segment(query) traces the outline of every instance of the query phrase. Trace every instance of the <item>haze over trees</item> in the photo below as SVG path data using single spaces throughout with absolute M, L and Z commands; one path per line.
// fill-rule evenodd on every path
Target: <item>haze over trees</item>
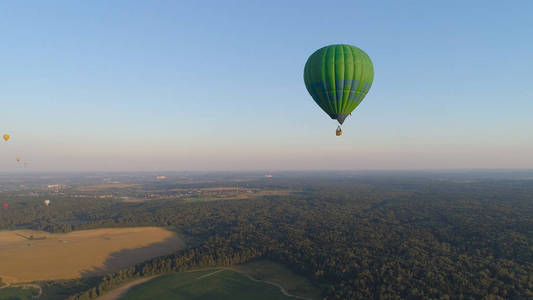
M 267 258 L 284 264 L 294 271 L 303 275 L 319 286 L 325 299 L 367 299 L 371 298 L 452 299 L 486 298 L 501 299 L 527 299 L 533 297 L 533 182 L 530 175 L 514 178 L 492 174 L 458 174 L 378 173 L 364 174 L 342 172 L 338 173 L 288 173 L 275 177 L 273 184 L 260 179 L 231 183 L 238 187 L 290 189 L 298 192 L 282 196 L 266 196 L 250 200 L 186 201 L 182 199 L 162 199 L 133 203 L 126 203 L 109 199 L 69 198 L 65 195 L 52 198 L 52 209 L 46 210 L 39 199 L 17 198 L 13 192 L 3 195 L 11 200 L 10 209 L 0 214 L 0 229 L 25 227 L 56 232 L 94 228 L 122 226 L 171 226 L 183 233 L 189 240 L 189 247 L 167 256 L 158 257 L 107 276 L 92 279 L 71 290 L 72 299 L 90 299 L 102 294 L 130 278 L 186 270 L 237 264 L 260 258 Z M 157 189 L 184 188 L 184 184 L 157 183 Z M 57 289 L 60 283 L 51 283 L 44 287 L 44 298 L 48 289 Z M 200 186 L 229 184 L 220 181 Z M 155 189 L 152 183 L 142 187 L 146 190 Z

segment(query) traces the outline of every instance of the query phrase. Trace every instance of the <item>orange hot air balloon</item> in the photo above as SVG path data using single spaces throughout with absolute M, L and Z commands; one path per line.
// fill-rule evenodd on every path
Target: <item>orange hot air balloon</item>
M 18 157 L 16 159 L 17 162 L 20 162 L 21 159 Z
M 9 140 L 10 136 L 9 134 L 4 134 L 3 137 L 4 140 L 7 141 Z

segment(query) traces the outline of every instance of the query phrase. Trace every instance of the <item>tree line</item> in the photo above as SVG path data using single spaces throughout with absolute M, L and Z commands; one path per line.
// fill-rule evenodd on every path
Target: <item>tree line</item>
M 103 277 L 73 296 L 69 299 L 91 299 L 132 278 L 193 269 L 238 264 L 258 258 L 267 258 L 283 263 L 296 272 L 305 276 L 322 289 L 323 299 L 483 299 L 527 299 L 533 297 L 533 217 L 533 181 L 483 181 L 475 183 L 437 182 L 421 179 L 404 179 L 400 178 L 353 183 L 347 180 L 297 182 L 303 192 L 289 196 L 272 196 L 254 200 L 215 201 L 192 203 L 168 200 L 129 204 L 104 201 L 87 209 L 82 199 L 71 211 L 58 211 L 44 217 L 35 211 L 35 218 L 21 217 L 28 226 L 43 226 L 49 231 L 63 230 L 60 224 L 70 224 L 73 230 L 114 226 L 140 226 L 144 225 L 173 226 L 199 241 L 194 246 L 167 256 L 159 257 Z M 18 218 L 2 218 L 2 224 L 20 225 Z M 70 218 L 77 220 L 76 224 L 69 223 Z

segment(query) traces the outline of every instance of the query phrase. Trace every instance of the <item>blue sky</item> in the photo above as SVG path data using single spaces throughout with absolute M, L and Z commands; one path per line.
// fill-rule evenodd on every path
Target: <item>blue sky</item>
M 1 1 L 0 6 L 0 132 L 10 132 L 14 138 L 0 147 L 0 171 L 68 171 L 310 169 L 414 169 L 469 168 L 533 168 L 533 1 L 334 1 L 252 1 L 27 1 Z M 374 61 L 375 77 L 371 91 L 343 127 L 345 135 L 340 138 L 333 136 L 336 125 L 310 98 L 303 83 L 302 72 L 307 57 L 316 49 L 332 43 L 353 44 L 365 50 Z M 18 156 L 31 164 L 22 170 L 13 159 Z

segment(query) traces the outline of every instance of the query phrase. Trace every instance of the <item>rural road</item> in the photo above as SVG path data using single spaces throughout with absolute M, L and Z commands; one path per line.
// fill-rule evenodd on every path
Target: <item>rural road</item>
M 259 280 L 254 278 L 250 275 L 241 271 L 230 268 L 217 268 L 217 270 L 211 273 L 196 278 L 196 280 L 208 277 L 213 275 L 219 272 L 226 270 L 232 271 L 243 275 L 255 282 L 260 282 L 272 285 L 279 288 L 282 293 L 286 296 L 291 297 L 298 299 L 305 300 L 313 300 L 313 299 L 305 297 L 295 295 L 288 293 L 284 287 L 274 282 L 263 280 Z
M 164 274 L 153 276 L 152 277 L 142 278 L 135 280 L 117 288 L 102 296 L 95 299 L 98 300 L 117 300 L 133 287 L 160 276 Z M 216 268 L 214 272 L 200 276 L 196 280 L 205 278 L 216 274 L 225 270 L 236 272 L 245 276 L 251 280 L 255 282 L 260 282 L 275 286 L 280 289 L 280 290 L 285 296 L 292 297 L 296 299 L 307 300 L 315 300 L 310 298 L 299 296 L 288 293 L 284 287 L 277 283 L 263 280 L 259 280 L 254 278 L 248 274 L 244 273 L 244 272 L 229 268 Z M 196 270 L 192 271 L 185 271 L 188 272 L 193 272 L 201 270 Z M 208 269 L 202 269 L 205 270 L 210 270 Z
M 157 277 L 162 276 L 160 275 L 150 277 L 142 278 L 132 281 L 113 290 L 100 297 L 96 298 L 96 300 L 114 300 L 118 299 L 131 289 L 131 288 L 135 286 L 143 283 Z
M 211 276 L 222 271 L 224 271 L 224 269 L 221 269 L 217 270 L 211 273 L 204 275 L 201 276 L 195 279 L 197 280 Z
M 231 269 L 227 269 L 241 274 L 245 276 L 251 280 L 257 282 L 261 282 L 265 283 L 278 287 L 282 293 L 286 296 L 291 297 L 298 299 L 307 300 L 313 300 L 313 299 L 305 297 L 294 295 L 287 292 L 284 287 L 283 287 L 279 284 L 269 281 L 263 280 L 259 280 L 254 278 L 248 274 L 237 270 Z

